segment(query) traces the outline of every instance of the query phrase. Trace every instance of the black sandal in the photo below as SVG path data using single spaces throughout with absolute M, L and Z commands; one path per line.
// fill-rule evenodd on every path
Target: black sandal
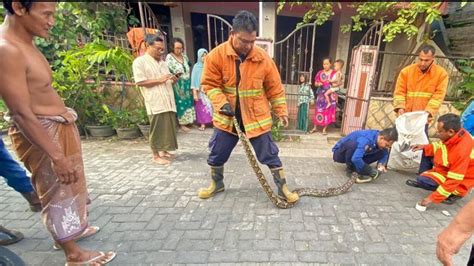
M 23 234 L 20 232 L 13 230 L 9 230 L 2 226 L 0 226 L 0 245 L 9 245 L 18 242 L 24 238 Z
M 406 185 L 418 188 L 423 188 L 423 187 L 419 185 L 419 183 L 415 180 L 408 179 L 406 182 Z
M 450 205 L 454 204 L 457 200 L 461 199 L 462 197 L 455 195 L 450 195 L 448 198 L 441 202 L 441 203 Z

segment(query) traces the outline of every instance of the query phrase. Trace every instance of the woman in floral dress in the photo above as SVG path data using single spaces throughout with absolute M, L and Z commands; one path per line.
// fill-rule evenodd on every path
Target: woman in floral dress
M 167 55 L 166 60 L 170 72 L 175 75 L 179 76 L 178 81 L 173 86 L 177 111 L 178 120 L 181 130 L 188 133 L 191 129 L 187 126 L 192 126 L 195 119 L 195 113 L 192 93 L 190 85 L 190 65 L 189 60 L 183 52 L 184 50 L 184 42 L 179 38 L 174 38 L 172 44 L 172 52 Z

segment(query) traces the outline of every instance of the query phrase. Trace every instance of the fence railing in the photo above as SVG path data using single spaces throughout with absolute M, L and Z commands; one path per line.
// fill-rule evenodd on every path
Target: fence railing
M 376 86 L 372 92 L 372 96 L 385 97 L 392 97 L 400 70 L 411 64 L 416 63 L 418 56 L 417 54 L 398 53 L 381 51 L 378 58 L 377 66 L 377 70 L 375 78 L 375 82 Z M 440 56 L 436 56 L 435 63 L 443 67 L 448 72 L 449 80 L 447 94 L 445 100 L 455 100 L 461 97 L 460 93 L 457 89 L 458 84 L 463 81 L 463 76 L 459 69 L 460 65 L 458 61 L 463 60 L 474 62 L 474 58 L 459 57 L 453 56 L 448 57 Z

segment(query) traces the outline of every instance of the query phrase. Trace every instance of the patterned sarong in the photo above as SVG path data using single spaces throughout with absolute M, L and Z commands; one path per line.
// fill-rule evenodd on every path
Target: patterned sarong
M 56 116 L 38 116 L 38 119 L 47 132 L 51 140 L 64 154 L 68 158 L 72 161 L 75 168 L 79 173 L 79 179 L 76 183 L 67 185 L 60 184 L 52 166 L 51 158 L 39 148 L 32 144 L 15 124 L 9 130 L 9 134 L 11 138 L 13 146 L 18 156 L 25 166 L 32 174 L 32 183 L 41 201 L 43 207 L 42 216 L 42 221 L 53 236 L 54 240 L 61 243 L 71 240 L 82 233 L 88 227 L 87 218 L 87 210 L 86 203 L 88 196 L 84 171 L 80 138 L 75 122 L 78 117 L 74 110 L 68 108 L 66 113 Z

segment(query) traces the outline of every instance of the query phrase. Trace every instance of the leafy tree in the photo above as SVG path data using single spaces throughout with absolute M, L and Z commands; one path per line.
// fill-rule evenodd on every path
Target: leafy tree
M 391 42 L 394 38 L 400 34 L 405 34 L 410 39 L 417 34 L 420 27 L 425 23 L 429 25 L 435 21 L 442 19 L 439 8 L 443 2 L 348 2 L 347 6 L 355 11 L 355 15 L 351 16 L 352 24 L 342 25 L 341 32 L 357 31 L 361 31 L 363 26 L 366 26 L 370 20 L 386 19 L 390 15 L 395 18 L 386 23 L 383 28 L 384 37 L 384 41 Z M 278 4 L 278 13 L 287 5 L 291 7 L 298 5 L 310 5 L 310 9 L 304 15 L 302 24 L 305 23 L 315 22 L 317 25 L 321 25 L 327 21 L 335 14 L 333 9 L 337 8 L 342 9 L 343 3 L 337 2 L 308 2 L 298 1 L 294 2 L 280 1 Z M 460 5 L 463 7 L 468 2 L 464 2 Z

